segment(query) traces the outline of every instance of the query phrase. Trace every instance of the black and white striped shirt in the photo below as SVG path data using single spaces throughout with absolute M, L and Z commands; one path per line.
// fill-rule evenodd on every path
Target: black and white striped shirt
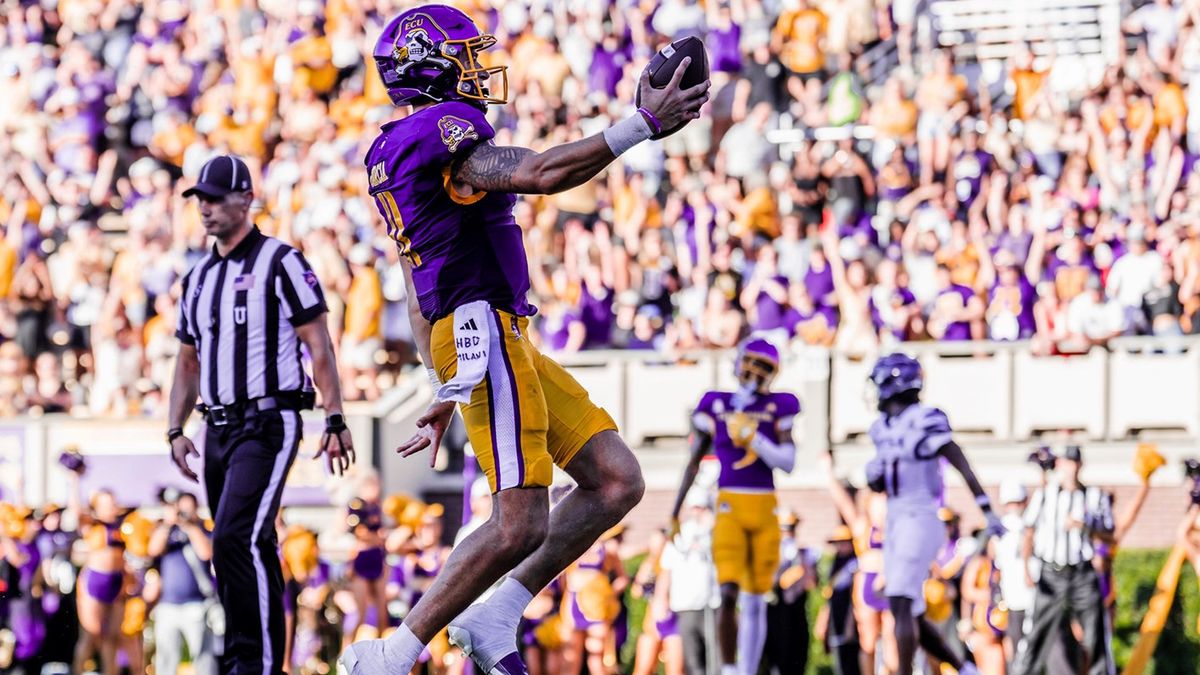
M 183 342 L 196 347 L 200 364 L 200 398 L 208 405 L 224 405 L 306 388 L 309 380 L 302 363 L 300 341 L 293 327 L 307 323 L 327 310 L 319 280 L 299 251 L 254 229 L 224 258 L 214 248 L 184 276 L 176 336 Z
M 1090 562 L 1096 553 L 1091 539 L 1095 532 L 1112 532 L 1114 525 L 1110 501 L 1099 488 L 1080 486 L 1073 490 L 1064 490 L 1055 482 L 1035 492 L 1024 515 L 1025 526 L 1034 529 L 1034 556 L 1046 563 L 1062 567 Z M 1083 523 L 1083 527 L 1071 527 L 1072 520 Z

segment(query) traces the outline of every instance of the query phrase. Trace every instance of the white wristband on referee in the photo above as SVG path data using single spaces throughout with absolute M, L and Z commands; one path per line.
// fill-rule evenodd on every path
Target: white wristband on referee
M 426 373 L 432 388 L 435 392 L 442 386 L 436 369 L 432 367 L 426 367 Z
M 650 125 L 640 112 L 636 112 L 631 116 L 604 130 L 603 136 L 614 156 L 619 156 L 642 141 L 650 139 L 654 132 Z

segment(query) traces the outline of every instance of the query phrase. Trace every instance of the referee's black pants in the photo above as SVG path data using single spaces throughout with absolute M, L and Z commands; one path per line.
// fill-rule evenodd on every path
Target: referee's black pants
M 284 668 L 284 643 L 283 580 L 277 549 L 275 521 L 285 480 L 297 452 L 301 431 L 299 412 L 272 410 L 220 427 L 209 425 L 206 434 L 204 476 L 209 506 L 214 515 L 213 554 L 217 588 L 226 616 L 224 647 L 219 670 L 226 675 L 278 675 Z
M 1048 564 L 1043 565 L 1034 604 L 1027 619 L 1033 622 L 1018 647 L 1010 675 L 1038 675 L 1044 671 L 1051 648 L 1060 638 L 1059 630 L 1070 630 L 1063 620 L 1064 612 L 1070 612 L 1082 629 L 1082 646 L 1088 666 L 1087 675 L 1108 675 L 1110 671 L 1110 656 L 1103 605 L 1097 573 L 1090 563 L 1058 568 Z

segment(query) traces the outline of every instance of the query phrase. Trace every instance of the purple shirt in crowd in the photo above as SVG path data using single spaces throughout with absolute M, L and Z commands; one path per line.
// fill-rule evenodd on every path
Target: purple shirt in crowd
M 972 339 L 969 322 L 953 322 L 947 325 L 944 336 L 942 338 L 943 341 L 963 341 Z M 939 292 L 938 297 L 939 300 L 946 295 L 956 294 L 960 296 L 963 306 L 967 305 L 972 297 L 974 297 L 974 292 L 968 287 L 956 284 L 952 284 L 951 286 Z
M 787 304 L 776 302 L 765 290 L 761 290 L 756 298 L 757 320 L 754 326 L 754 330 L 772 330 L 787 326 L 784 320 Z M 786 288 L 789 284 L 786 276 L 776 275 L 773 280 Z

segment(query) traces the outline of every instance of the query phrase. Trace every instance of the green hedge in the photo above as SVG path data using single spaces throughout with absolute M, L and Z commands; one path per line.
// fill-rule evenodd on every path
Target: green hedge
M 1154 592 L 1158 575 L 1169 554 L 1166 550 L 1132 550 L 1119 552 L 1115 567 L 1117 582 L 1117 614 L 1114 629 L 1114 652 L 1119 667 L 1125 664 L 1137 639 L 1140 626 Z M 1145 675 L 1196 675 L 1200 670 L 1200 638 L 1196 630 L 1197 617 L 1200 613 L 1200 594 L 1195 573 L 1190 563 L 1185 562 L 1181 574 L 1176 596 L 1155 653 Z
M 1123 667 L 1138 637 L 1138 631 L 1154 591 L 1159 573 L 1170 552 L 1163 550 L 1125 550 L 1118 554 L 1115 570 L 1118 581 L 1117 615 L 1114 630 L 1114 653 L 1119 667 Z M 1145 675 L 1195 675 L 1200 672 L 1200 637 L 1197 633 L 1197 618 L 1200 614 L 1200 591 L 1192 566 L 1185 562 L 1174 602 L 1153 660 Z M 645 609 L 643 602 L 627 598 L 629 605 L 630 636 L 621 655 L 622 671 L 628 674 L 632 670 L 637 636 L 640 632 Z M 831 663 L 820 644 L 813 641 L 808 672 L 818 675 L 832 675 Z M 819 594 L 811 594 L 808 606 L 813 624 L 822 599 Z M 636 571 L 638 560 L 627 563 L 631 577 Z

